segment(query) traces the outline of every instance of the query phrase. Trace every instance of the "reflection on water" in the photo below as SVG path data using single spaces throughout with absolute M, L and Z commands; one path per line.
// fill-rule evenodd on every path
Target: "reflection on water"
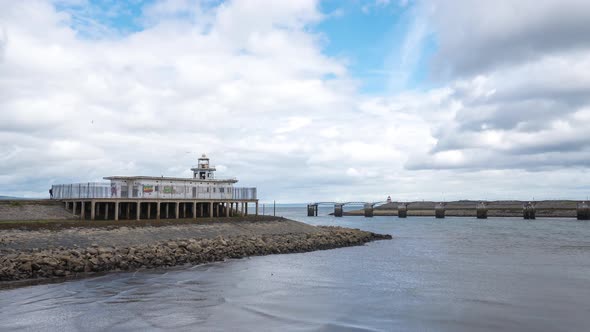
M 171 330 L 332 330 L 343 331 L 404 330 L 469 331 L 475 330 L 562 331 L 586 331 L 590 323 L 590 223 L 571 220 L 536 220 L 449 218 L 445 219 L 380 217 L 369 219 L 358 217 L 333 218 L 329 217 L 304 218 L 305 208 L 278 210 L 281 214 L 311 223 L 349 226 L 395 235 L 393 240 L 370 243 L 366 246 L 308 253 L 259 257 L 191 267 L 113 274 L 81 280 L 0 291 L 0 329 L 5 330 Z

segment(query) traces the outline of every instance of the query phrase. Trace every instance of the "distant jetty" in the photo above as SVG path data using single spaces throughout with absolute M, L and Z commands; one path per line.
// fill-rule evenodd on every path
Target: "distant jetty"
M 490 217 L 518 217 L 526 219 L 534 219 L 538 217 L 571 218 L 590 220 L 590 210 L 589 205 L 586 201 L 563 200 L 526 201 L 509 200 L 487 201 L 464 200 L 447 202 L 425 201 L 418 201 L 406 202 L 389 200 L 384 202 L 372 203 L 355 202 L 347 203 L 315 203 L 308 205 L 308 216 L 317 215 L 318 205 L 334 205 L 334 216 L 363 216 L 367 217 L 378 216 L 398 216 L 402 218 L 414 216 L 430 216 L 440 218 L 447 216 L 456 217 L 476 217 L 482 219 Z M 350 211 L 345 211 L 343 207 L 350 207 Z

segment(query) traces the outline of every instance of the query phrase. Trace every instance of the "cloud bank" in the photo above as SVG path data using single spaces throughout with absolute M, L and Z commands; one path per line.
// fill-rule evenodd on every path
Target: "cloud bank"
M 586 198 L 589 183 L 588 176 L 590 112 L 589 99 L 590 45 L 590 9 L 586 1 L 411 2 L 421 30 L 408 35 L 434 38 L 438 47 L 431 60 L 428 88 L 368 95 L 359 92 L 360 81 L 348 72 L 346 59 L 326 55 L 324 49 L 330 38 L 314 27 L 327 18 L 317 1 L 230 1 L 217 4 L 206 1 L 158 1 L 138 7 L 97 8 L 81 3 L 38 1 L 0 1 L 0 195 L 43 196 L 52 183 L 98 181 L 108 175 L 148 175 L 187 176 L 199 153 L 208 153 L 227 176 L 237 176 L 243 186 L 258 186 L 261 200 L 299 202 L 318 200 L 377 200 L 389 195 L 401 199 L 510 198 Z M 111 23 L 122 16 L 133 22 L 122 26 Z

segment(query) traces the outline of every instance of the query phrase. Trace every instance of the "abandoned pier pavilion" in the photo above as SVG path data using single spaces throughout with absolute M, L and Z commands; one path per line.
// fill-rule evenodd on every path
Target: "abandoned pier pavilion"
M 198 159 L 198 164 L 191 169 L 194 177 L 188 178 L 141 176 L 112 176 L 103 178 L 111 182 L 99 183 L 82 183 L 53 185 L 51 191 L 53 199 L 62 201 L 67 209 L 82 219 L 94 220 L 99 219 L 111 220 L 130 219 L 169 219 L 211 217 L 223 217 L 248 215 L 248 208 L 250 204 L 254 205 L 256 215 L 258 215 L 258 202 L 256 188 L 242 188 L 233 186 L 239 181 L 234 178 L 216 179 L 215 174 L 216 168 L 210 164 L 210 159 L 205 155 Z

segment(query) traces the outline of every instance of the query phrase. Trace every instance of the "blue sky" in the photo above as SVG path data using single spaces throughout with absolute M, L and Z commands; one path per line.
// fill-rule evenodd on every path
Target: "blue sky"
M 429 82 L 429 65 L 431 57 L 435 51 L 435 34 L 425 34 L 410 52 L 415 58 L 404 63 L 404 46 L 416 20 L 416 6 L 415 2 L 346 1 L 326 0 L 318 3 L 318 10 L 325 16 L 321 21 L 312 23 L 307 26 L 309 30 L 321 36 L 322 51 L 327 55 L 345 61 L 352 76 L 358 80 L 360 91 L 367 94 L 375 94 L 397 92 L 407 89 L 425 89 L 433 85 Z M 119 1 L 91 0 L 87 3 L 56 2 L 55 6 L 59 10 L 75 13 L 72 27 L 78 31 L 79 36 L 86 38 L 97 38 L 93 25 L 99 23 L 119 34 L 125 36 L 145 29 L 148 24 L 142 16 L 144 9 L 154 4 L 155 0 Z M 223 1 L 203 1 L 201 7 L 207 9 L 213 9 L 224 3 Z M 181 19 L 184 14 L 177 14 Z
M 584 73 L 590 72 L 590 44 L 589 39 L 590 3 L 586 0 L 541 1 L 401 0 L 300 0 L 296 1 L 256 0 L 225 1 L 199 0 L 103 1 L 93 0 L 46 0 L 24 1 L 0 0 L 0 196 L 44 196 L 51 184 L 99 181 L 110 175 L 148 175 L 187 176 L 198 155 L 206 152 L 218 167 L 221 176 L 237 176 L 242 186 L 257 186 L 263 200 L 283 203 L 312 201 L 406 199 L 500 199 L 586 198 L 590 184 L 590 82 Z

